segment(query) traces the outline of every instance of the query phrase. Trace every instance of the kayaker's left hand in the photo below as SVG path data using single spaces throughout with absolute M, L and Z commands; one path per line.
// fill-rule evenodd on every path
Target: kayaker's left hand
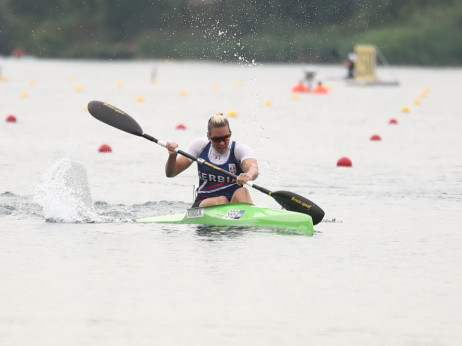
M 247 182 L 251 180 L 252 180 L 252 176 L 250 174 L 246 173 L 242 173 L 238 176 L 237 181 L 237 182 L 239 185 L 243 185 Z

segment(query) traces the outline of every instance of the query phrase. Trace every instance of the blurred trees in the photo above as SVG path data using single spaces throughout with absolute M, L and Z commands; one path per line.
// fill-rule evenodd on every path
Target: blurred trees
M 311 61 L 320 62 L 337 60 L 363 38 L 368 38 L 370 43 L 381 45 L 383 51 L 398 52 L 401 44 L 407 44 L 415 38 L 422 43 L 418 30 L 410 30 L 417 24 L 425 27 L 433 33 L 431 25 L 435 25 L 432 15 L 435 9 L 446 10 L 445 28 L 450 30 L 454 26 L 458 29 L 462 20 L 462 7 L 457 0 L 269 0 L 265 1 L 249 0 L 7 0 L 0 0 L 0 54 L 9 55 L 15 47 L 24 47 L 29 54 L 46 57 L 65 57 L 114 58 L 149 57 L 160 58 L 170 57 L 181 58 L 235 60 L 239 58 L 273 61 Z M 401 55 L 397 53 L 398 63 L 421 63 L 413 54 Z M 393 41 L 397 31 L 408 31 L 408 36 L 401 42 Z M 442 45 L 439 37 L 432 37 L 434 41 L 427 42 L 427 47 L 418 48 L 431 50 L 434 44 Z M 456 32 L 440 39 L 457 43 Z M 449 60 L 461 64 L 462 58 Z M 447 53 L 460 49 L 447 49 Z

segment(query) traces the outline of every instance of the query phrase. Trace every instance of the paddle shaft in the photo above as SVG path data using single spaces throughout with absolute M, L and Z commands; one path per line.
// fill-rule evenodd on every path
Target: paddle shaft
M 179 154 L 199 163 L 200 164 L 207 166 L 224 174 L 236 180 L 237 180 L 237 175 L 236 175 L 217 166 L 216 166 L 209 162 L 201 158 L 196 157 L 180 149 L 176 148 L 175 151 Z M 165 148 L 166 148 L 166 143 L 143 132 L 141 136 Z M 272 195 L 272 191 L 257 185 L 249 181 L 245 184 L 256 189 L 270 196 Z

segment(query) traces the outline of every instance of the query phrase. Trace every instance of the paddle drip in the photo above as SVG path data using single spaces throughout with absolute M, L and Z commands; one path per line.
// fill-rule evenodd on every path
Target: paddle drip
M 93 204 L 85 167 L 79 163 L 71 160 L 67 157 L 56 162 L 44 175 L 36 186 L 34 200 L 42 207 L 44 216 L 47 220 L 57 222 L 88 222 L 96 219 L 96 214 L 93 208 Z

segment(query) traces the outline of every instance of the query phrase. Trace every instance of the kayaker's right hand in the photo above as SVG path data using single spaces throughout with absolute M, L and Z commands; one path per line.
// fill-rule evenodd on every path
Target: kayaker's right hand
M 167 142 L 166 145 L 166 147 L 170 155 L 171 155 L 177 154 L 178 153 L 174 150 L 178 148 L 178 144 L 174 142 Z

